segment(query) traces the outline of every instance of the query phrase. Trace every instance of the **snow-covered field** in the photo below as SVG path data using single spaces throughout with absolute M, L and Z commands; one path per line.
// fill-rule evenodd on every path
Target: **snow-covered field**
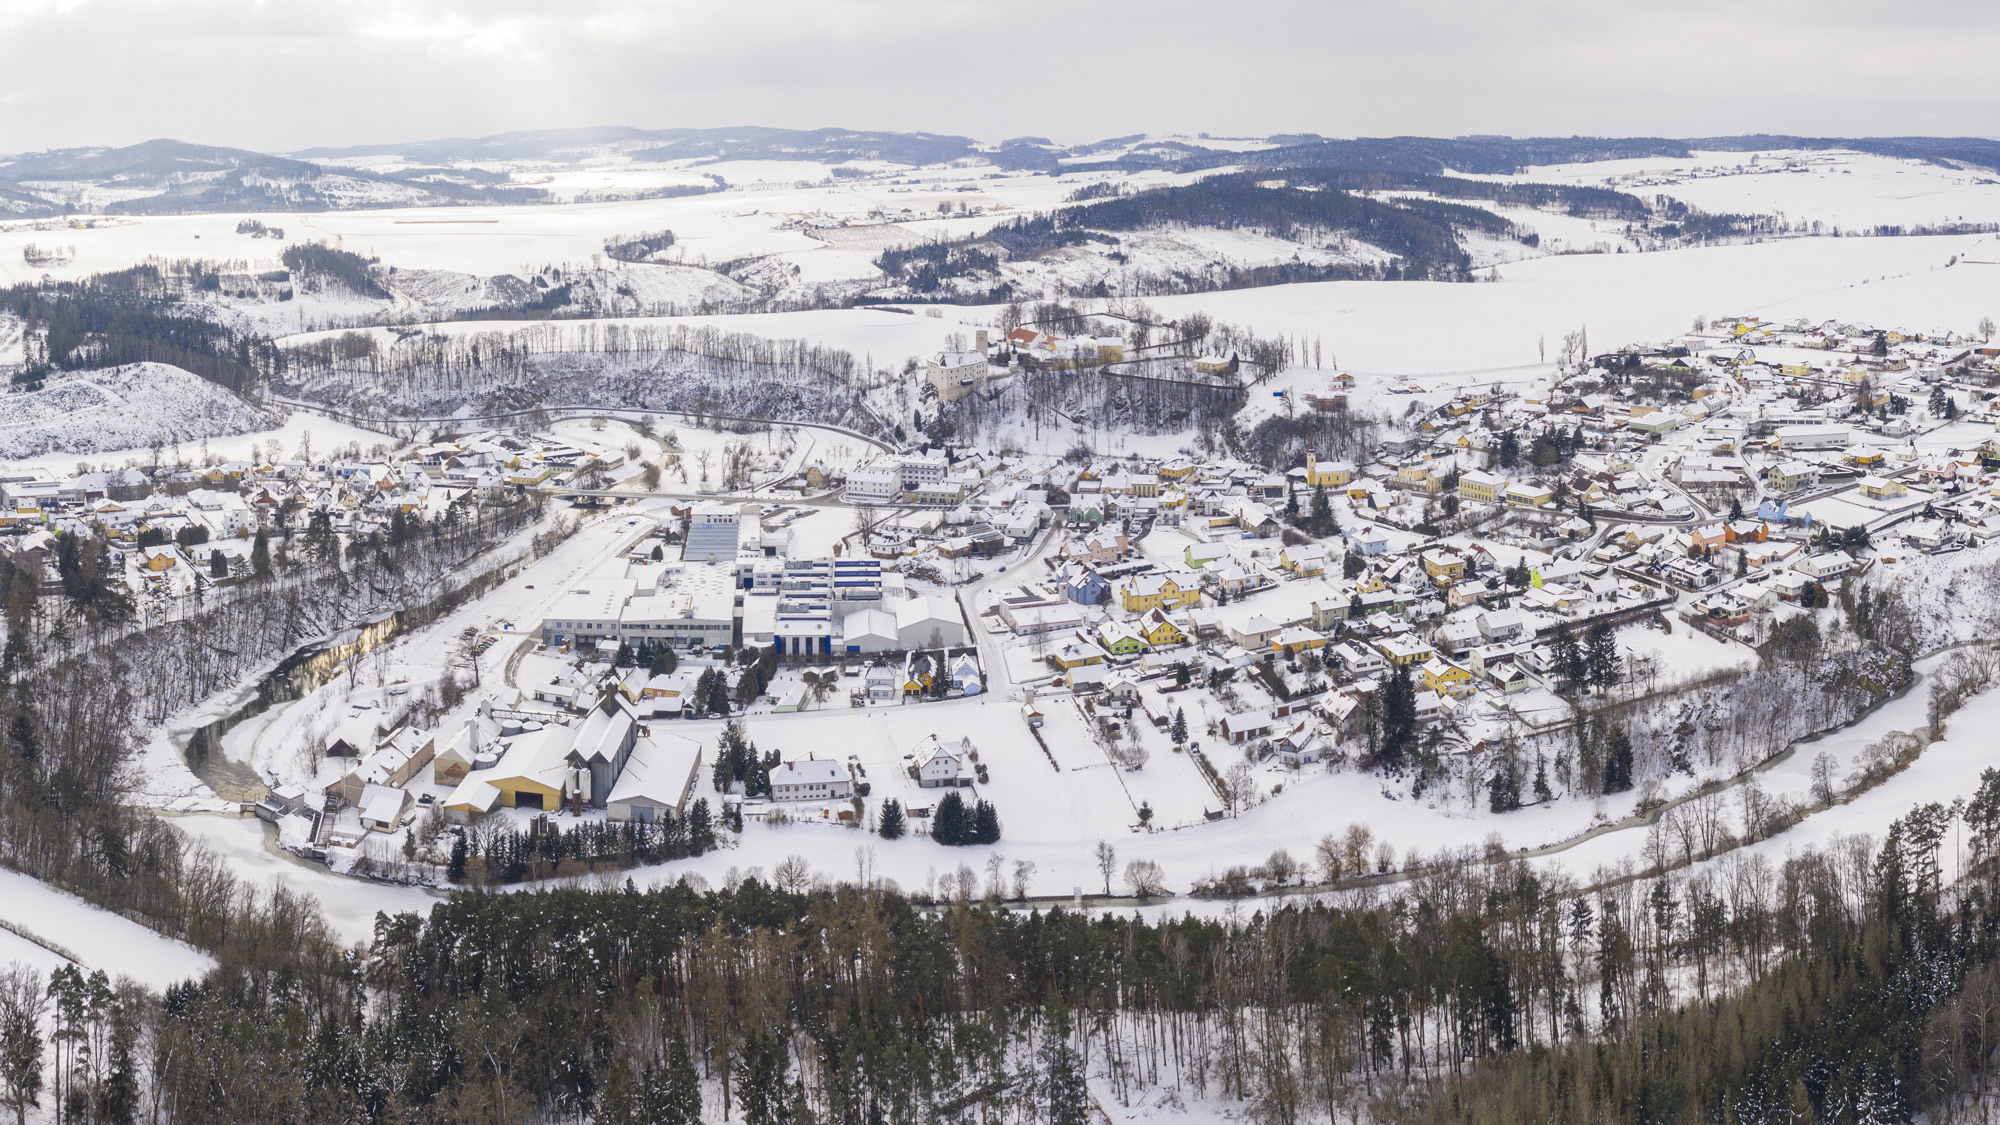
M 180 942 L 167 939 L 126 918 L 87 903 L 18 872 L 0 868 L 0 918 L 75 956 L 84 969 L 102 970 L 114 979 L 128 976 L 155 991 L 187 979 L 202 976 L 215 966 L 212 958 Z M 17 959 L 46 971 L 67 959 L 6 931 L 0 931 L 0 964 Z
M 1152 299 L 1148 302 L 1170 318 L 1197 311 L 1265 333 L 1321 338 L 1342 369 L 1362 374 L 1434 376 L 1455 374 L 1490 383 L 1546 372 L 1566 332 L 1587 329 L 1593 346 L 1663 340 L 1686 332 L 1696 315 L 1863 317 L 1885 324 L 1946 325 L 1965 333 L 2000 306 L 1994 267 L 1972 264 L 1982 258 L 2000 259 L 1992 236 L 1802 239 L 1645 253 L 1554 256 L 1501 265 L 1497 282 L 1465 284 L 1421 282 L 1325 282 Z
M 1841 150 L 1811 151 L 1777 150 L 1760 152 L 1695 151 L 1689 158 L 1655 157 L 1527 168 L 1513 178 L 1519 181 L 1603 186 L 1648 198 L 1661 193 L 1711 213 L 1774 214 L 1789 220 L 1794 227 L 1818 221 L 1827 233 L 1837 226 L 1844 231 L 1866 230 L 1882 224 L 1908 227 L 2000 222 L 2000 177 L 1989 171 Z
M 909 220 L 894 224 L 899 245 L 981 231 L 1014 215 L 1055 206 L 1081 182 L 984 168 L 927 176 L 919 183 L 894 187 L 885 181 L 821 182 L 828 169 L 808 163 L 772 162 L 770 168 L 703 167 L 747 186 L 721 193 L 635 201 L 421 208 L 255 215 L 256 220 L 285 230 L 287 243 L 324 241 L 402 269 L 451 270 L 480 275 L 528 272 L 543 265 L 587 265 L 610 237 L 662 229 L 676 232 L 675 258 L 694 265 L 776 253 L 802 264 L 828 245 L 809 236 L 795 221 L 811 216 L 858 222 L 875 210 Z M 45 230 L 42 223 L 0 224 L 0 280 L 69 279 L 134 265 L 151 256 L 273 262 L 283 245 L 235 233 L 242 214 L 122 218 L 87 228 Z M 28 244 L 75 246 L 76 253 L 66 263 L 29 267 L 21 251 Z M 979 216 L 941 217 L 942 203 L 983 209 Z M 1165 182 L 1176 178 L 1147 174 L 1134 183 Z

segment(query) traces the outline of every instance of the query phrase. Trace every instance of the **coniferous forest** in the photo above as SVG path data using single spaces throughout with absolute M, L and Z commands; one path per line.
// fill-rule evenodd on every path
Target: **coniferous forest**
M 715 892 L 688 887 L 463 895 L 420 916 L 382 917 L 367 956 L 346 955 L 308 922 L 142 1009 L 153 1047 L 144 1080 L 167 1120 L 693 1122 L 696 1105 L 743 1122 L 1088 1121 L 1092 1096 L 1108 1105 L 1171 1086 L 1182 1099 L 1240 1100 L 1258 1121 L 1867 1122 L 1905 1120 L 1922 1108 L 1941 1120 L 1984 1089 L 2000 985 L 1990 893 L 2000 775 L 1990 773 L 1961 826 L 1939 805 L 1913 810 L 1879 846 L 1856 839 L 1776 863 L 1745 859 L 1686 880 L 1638 879 L 1587 893 L 1514 862 L 1450 864 L 1403 885 L 1219 921 L 1018 911 L 973 895 L 925 905 L 879 886 L 782 892 L 753 879 Z M 1971 885 L 1942 886 L 1936 872 L 1958 826 L 1983 866 Z

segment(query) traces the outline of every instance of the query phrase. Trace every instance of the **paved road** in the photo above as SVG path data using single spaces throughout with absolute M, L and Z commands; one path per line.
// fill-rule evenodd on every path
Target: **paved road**
M 1022 581 L 1036 576 L 1033 565 L 1061 535 L 1062 527 L 1058 524 L 1051 526 L 1019 561 L 1008 563 L 1005 572 L 996 571 L 977 582 L 957 587 L 956 595 L 986 671 L 986 691 L 1003 699 L 1010 698 L 1013 684 L 1005 657 L 1003 638 L 987 631 L 978 611 L 978 597 L 993 586 L 1013 581 Z

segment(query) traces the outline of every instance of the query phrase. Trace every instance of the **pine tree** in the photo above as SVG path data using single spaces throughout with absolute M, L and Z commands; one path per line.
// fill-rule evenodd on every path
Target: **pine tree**
M 688 815 L 688 846 L 691 855 L 698 856 L 714 849 L 715 837 L 709 804 L 706 797 L 696 799 Z
M 1092 1103 L 1081 1061 L 1067 1040 L 1067 1027 L 1050 1030 L 1051 1041 L 1044 1051 L 1043 1065 L 1046 1112 L 1045 1120 L 1051 1125 L 1087 1125 L 1091 1120 Z
M 688 1058 L 688 1042 L 677 1034 L 666 1050 L 666 1067 L 662 1067 L 662 1097 L 656 1101 L 647 1101 L 653 1120 L 657 1125 L 702 1125 L 702 1082 L 694 1071 L 694 1059 Z
M 1417 711 L 1413 682 L 1407 665 L 1398 665 L 1382 691 L 1381 719 L 1382 737 L 1376 756 L 1379 764 L 1389 770 L 1401 769 L 1415 740 Z
M 1186 745 L 1188 738 L 1188 726 L 1184 710 L 1177 707 L 1170 731 L 1173 743 L 1178 747 Z
M 461 833 L 455 837 L 451 848 L 447 872 L 448 879 L 455 883 L 464 881 L 468 859 L 468 846 L 465 836 Z
M 1607 735 L 1603 757 L 1603 793 L 1618 793 L 1632 789 L 1633 751 L 1629 738 L 1622 727 L 1613 727 Z
M 1619 678 L 1620 661 L 1614 632 L 1608 624 L 1600 621 L 1591 626 L 1586 635 L 1585 661 L 1587 676 L 1591 684 L 1601 689 L 1617 682 Z
M 1557 625 L 1551 636 L 1551 651 L 1557 669 L 1569 683 L 1573 691 L 1587 687 L 1587 665 L 1582 647 L 1577 641 L 1567 622 Z
M 1502 762 L 1489 783 L 1489 809 L 1495 813 L 1503 813 L 1520 808 L 1520 781 L 1518 764 L 1510 754 Z
M 259 579 L 267 578 L 270 573 L 270 553 L 267 533 L 260 527 L 254 539 L 250 557 L 254 576 Z
M 108 1069 L 98 1096 L 96 1121 L 104 1125 L 134 1125 L 139 1101 L 138 1063 L 135 1047 L 139 1031 L 138 1022 L 128 1003 L 116 1002 L 111 1009 Z
M 982 798 L 975 804 L 969 842 L 973 844 L 989 845 L 999 842 L 1001 835 L 1001 827 L 997 817 L 997 807 Z
M 878 833 L 884 840 L 895 840 L 901 838 L 906 832 L 905 816 L 899 800 L 892 798 L 884 802 L 879 818 Z
M 937 843 L 949 846 L 958 846 L 967 843 L 969 831 L 968 814 L 961 795 L 955 790 L 946 794 L 940 801 L 933 815 L 932 837 Z
M 1311 507 L 1310 528 L 1312 534 L 1318 538 L 1324 538 L 1339 529 L 1323 486 L 1315 486 Z

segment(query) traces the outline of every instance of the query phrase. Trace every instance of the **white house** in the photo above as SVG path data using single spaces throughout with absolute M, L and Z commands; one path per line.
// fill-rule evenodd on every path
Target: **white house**
M 784 763 L 769 772 L 772 799 L 779 801 L 816 801 L 845 800 L 852 796 L 852 780 L 845 766 L 834 760 L 808 758 Z
M 973 784 L 973 773 L 971 758 L 975 751 L 969 738 L 963 738 L 955 742 L 949 742 L 934 734 L 927 735 L 912 754 L 910 774 L 922 788 L 957 787 Z

